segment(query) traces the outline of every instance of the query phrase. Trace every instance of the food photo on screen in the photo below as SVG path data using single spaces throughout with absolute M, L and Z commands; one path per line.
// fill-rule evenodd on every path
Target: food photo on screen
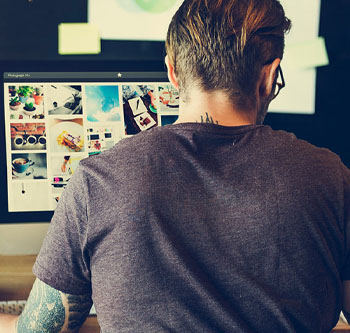
M 45 153 L 14 153 L 11 155 L 12 173 L 12 179 L 19 179 L 23 180 L 36 179 L 47 179 L 47 158 Z
M 162 112 L 178 112 L 179 106 L 179 92 L 171 85 L 160 85 L 158 88 L 159 92 L 160 110 Z
M 17 120 L 44 119 L 44 87 L 41 85 L 35 86 L 31 86 L 20 85 L 16 86 L 8 86 L 9 101 L 8 108 L 8 113 L 11 120 Z
M 82 87 L 79 85 L 61 85 L 58 84 L 54 85 L 48 85 L 47 90 L 48 115 L 80 115 L 83 113 L 82 102 Z
M 45 123 L 11 123 L 10 127 L 11 135 L 11 150 L 46 150 L 46 132 Z
M 126 135 L 132 135 L 151 128 L 158 125 L 158 113 L 157 98 L 155 94 L 155 90 L 153 85 L 122 85 L 123 95 L 123 105 L 125 128 Z
M 73 152 L 84 152 L 84 143 L 83 118 L 75 118 L 73 119 L 50 119 L 49 125 L 50 137 L 50 142 L 51 152 L 60 152 L 64 153 Z
M 91 122 L 121 122 L 121 115 L 119 95 L 119 87 L 115 85 L 85 85 L 86 106 L 87 120 Z

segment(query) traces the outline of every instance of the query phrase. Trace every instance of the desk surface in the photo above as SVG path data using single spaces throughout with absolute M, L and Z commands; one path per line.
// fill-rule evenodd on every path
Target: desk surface
M 35 277 L 32 272 L 32 267 L 34 263 L 36 256 L 0 256 L 0 301 L 19 300 L 25 300 L 27 299 L 33 284 Z M 96 316 L 89 316 L 80 330 L 81 333 L 95 333 L 100 331 Z
M 0 301 L 19 300 L 26 300 L 29 294 L 35 278 L 32 272 L 32 267 L 34 263 L 36 256 L 0 256 Z M 99 325 L 95 316 L 89 316 L 80 331 L 82 333 L 86 333 L 99 332 Z M 350 333 L 350 326 L 343 323 L 339 322 L 332 332 L 341 333 Z

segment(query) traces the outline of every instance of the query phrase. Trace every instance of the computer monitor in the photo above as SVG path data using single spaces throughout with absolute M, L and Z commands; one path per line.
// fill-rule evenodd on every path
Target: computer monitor
M 120 140 L 155 127 L 168 125 L 176 121 L 178 114 L 179 95 L 168 81 L 164 61 L 134 61 L 130 62 L 65 60 L 41 62 L 29 61 L 0 61 L 0 104 L 3 114 L 0 118 L 0 144 L 2 144 L 0 170 L 0 185 L 3 189 L 0 193 L 0 223 L 49 222 L 62 193 L 81 160 L 109 149 Z
M 1 63 L 3 117 L 1 141 L 3 147 L 1 169 L 2 201 L 0 214 L 2 223 L 16 222 L 49 221 L 64 189 L 77 168 L 79 161 L 107 150 L 124 138 L 155 127 L 167 125 L 176 121 L 178 114 L 179 98 L 178 93 L 170 84 L 163 64 L 159 63 L 117 64 L 118 63 L 102 64 L 94 63 L 90 64 L 66 62 L 62 64 L 52 63 L 40 64 L 26 63 Z

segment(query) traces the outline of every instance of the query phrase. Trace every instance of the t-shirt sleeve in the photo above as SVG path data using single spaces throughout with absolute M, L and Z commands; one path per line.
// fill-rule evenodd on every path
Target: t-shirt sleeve
M 86 197 L 87 187 L 84 174 L 80 165 L 69 182 L 60 199 L 49 227 L 49 229 L 33 268 L 33 272 L 40 280 L 56 289 L 66 293 L 79 295 L 91 293 L 90 273 L 89 264 L 89 251 L 87 247 L 87 214 Z

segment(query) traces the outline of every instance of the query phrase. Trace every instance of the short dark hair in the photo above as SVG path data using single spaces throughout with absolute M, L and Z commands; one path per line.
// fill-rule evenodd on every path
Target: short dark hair
M 170 61 L 173 65 L 179 82 L 181 95 L 185 97 L 188 86 L 195 82 L 206 91 L 222 90 L 226 92 L 234 104 L 244 108 L 255 105 L 255 88 L 263 65 L 277 58 L 282 58 L 284 50 L 284 36 L 291 26 L 291 22 L 285 15 L 283 8 L 278 0 L 185 0 L 172 19 L 168 30 L 166 42 L 166 50 Z

